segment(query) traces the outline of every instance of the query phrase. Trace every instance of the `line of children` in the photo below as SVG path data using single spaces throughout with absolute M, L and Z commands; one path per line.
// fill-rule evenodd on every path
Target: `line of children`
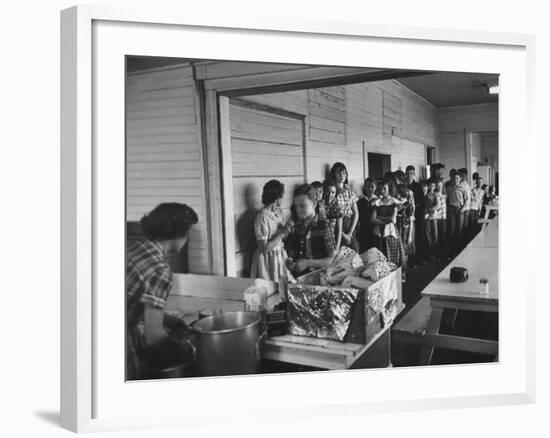
M 383 179 L 368 178 L 364 181 L 362 196 L 358 197 L 349 183 L 347 167 L 339 162 L 332 166 L 329 178 L 322 183 L 318 181 L 300 186 L 295 192 L 291 209 L 293 218 L 285 224 L 279 212 L 284 187 L 275 181 L 268 182 L 264 188 L 265 206 L 255 222 L 258 245 L 251 270 L 255 275 L 270 279 L 277 279 L 283 275 L 281 268 L 282 263 L 294 275 L 299 275 L 311 269 L 326 266 L 339 248 L 344 245 L 363 252 L 374 246 L 381 250 L 391 262 L 402 267 L 405 275 L 407 267 L 434 261 L 438 259 L 447 261 L 458 253 L 463 247 L 479 230 L 478 222 L 483 206 L 495 198 L 494 191 L 487 191 L 482 179 L 476 174 L 473 189 L 469 183 L 467 169 L 451 169 L 449 181 L 445 182 L 442 176 L 443 165 L 439 163 L 433 165 L 430 179 L 419 183 L 415 179 L 416 175 L 414 166 L 408 165 L 405 171 L 388 172 Z

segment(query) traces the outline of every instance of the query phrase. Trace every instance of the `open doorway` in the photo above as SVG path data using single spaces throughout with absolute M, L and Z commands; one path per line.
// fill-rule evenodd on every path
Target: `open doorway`
M 372 178 L 382 178 L 386 173 L 391 171 L 391 154 L 368 153 L 367 160 L 368 158 L 368 176 Z

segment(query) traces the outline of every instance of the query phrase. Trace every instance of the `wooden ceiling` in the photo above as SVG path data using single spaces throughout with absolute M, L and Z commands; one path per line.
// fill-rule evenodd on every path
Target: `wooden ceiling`
M 437 107 L 443 107 L 498 102 L 498 95 L 492 95 L 488 93 L 487 84 L 498 84 L 498 75 L 494 74 L 476 73 L 435 72 L 427 74 L 423 74 L 418 76 L 402 77 L 395 79 L 423 98 Z M 155 57 L 127 56 L 127 72 L 130 73 L 177 64 L 188 61 L 193 61 L 206 64 L 210 62 L 177 58 Z M 265 71 L 266 64 L 262 63 L 262 71 Z

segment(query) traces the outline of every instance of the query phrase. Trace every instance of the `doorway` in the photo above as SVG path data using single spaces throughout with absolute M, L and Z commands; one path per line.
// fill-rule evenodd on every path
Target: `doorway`
M 368 176 L 371 178 L 383 178 L 386 173 L 391 171 L 391 154 L 368 153 L 367 160 L 368 158 Z

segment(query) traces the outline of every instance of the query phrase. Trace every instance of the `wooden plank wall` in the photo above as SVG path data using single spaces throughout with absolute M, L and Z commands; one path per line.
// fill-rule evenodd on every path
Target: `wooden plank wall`
M 369 165 L 362 160 L 370 152 L 392 154 L 392 170 L 403 169 L 409 164 L 415 165 L 418 174 L 425 172 L 425 145 L 438 147 L 438 109 L 433 106 L 396 81 L 384 81 L 301 91 L 250 96 L 243 99 L 306 115 L 306 165 L 308 182 L 325 178 L 332 163 L 340 161 L 346 164 L 350 173 L 351 182 L 359 193 L 362 188 L 362 183 Z
M 200 129 L 198 124 L 194 82 L 191 68 L 188 64 L 174 67 L 128 75 L 126 89 L 127 119 L 126 123 L 127 185 L 127 220 L 132 221 L 140 220 L 143 215 L 162 202 L 179 202 L 189 204 L 199 215 L 199 222 L 191 231 L 188 247 L 190 273 L 209 273 L 209 258 L 207 241 L 206 208 L 203 168 L 200 147 Z
M 447 171 L 453 168 L 457 168 L 466 167 L 465 136 L 465 132 L 477 132 L 498 131 L 498 103 L 482 104 L 439 108 L 439 129 L 440 133 L 439 150 L 439 161 L 445 164 Z
M 232 174 L 235 235 L 235 264 L 237 276 L 248 276 L 253 253 L 256 247 L 253 225 L 255 217 L 262 207 L 261 197 L 263 186 L 268 180 L 277 179 L 285 185 L 285 193 L 282 206 L 284 215 L 289 218 L 293 189 L 304 182 L 304 167 L 303 163 L 304 147 L 303 119 L 293 118 L 256 108 L 248 108 L 238 104 L 231 104 L 230 109 Z

